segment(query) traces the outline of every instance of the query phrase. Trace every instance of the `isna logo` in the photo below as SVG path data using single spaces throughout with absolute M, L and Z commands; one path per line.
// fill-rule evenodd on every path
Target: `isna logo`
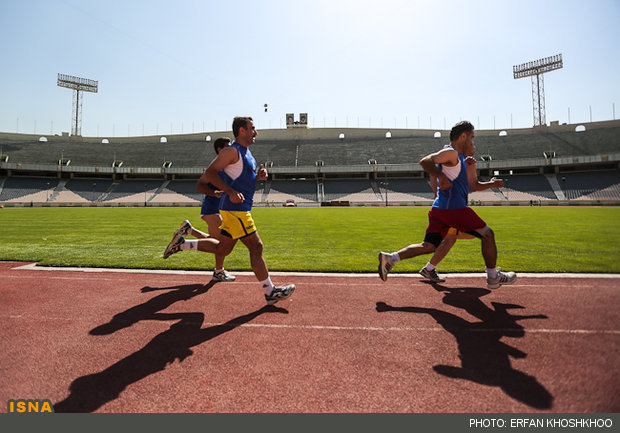
M 41 400 L 19 399 L 12 399 L 8 400 L 7 407 L 7 413 L 53 413 L 54 411 L 51 401 L 48 399 Z

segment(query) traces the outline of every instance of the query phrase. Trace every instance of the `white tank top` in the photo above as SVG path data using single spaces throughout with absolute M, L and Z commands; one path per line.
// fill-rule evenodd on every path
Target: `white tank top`
M 241 174 L 243 170 L 243 161 L 238 152 L 238 160 L 236 163 L 228 165 L 228 166 L 224 168 L 224 171 L 233 181 L 237 179 Z
M 461 170 L 461 162 L 459 159 L 457 165 L 451 167 L 449 166 L 442 165 L 442 173 L 451 181 L 452 181 L 457 178 Z

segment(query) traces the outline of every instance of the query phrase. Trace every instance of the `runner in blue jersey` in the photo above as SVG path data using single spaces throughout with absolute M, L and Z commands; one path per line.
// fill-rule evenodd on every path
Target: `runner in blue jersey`
M 450 145 L 435 153 L 426 156 L 420 161 L 420 165 L 430 176 L 438 179 L 437 196 L 429 213 L 429 224 L 426 231 L 426 235 L 422 243 L 410 245 L 394 253 L 379 253 L 379 276 L 385 281 L 389 272 L 398 261 L 434 252 L 452 227 L 481 239 L 482 253 L 486 265 L 487 275 L 487 287 L 493 289 L 505 284 L 512 284 L 517 278 L 514 272 L 503 273 L 496 267 L 497 257 L 497 249 L 493 231 L 472 209 L 467 206 L 469 190 L 483 190 L 474 170 L 468 170 L 465 160 L 467 156 L 472 156 L 475 151 L 473 140 L 474 136 L 474 127 L 470 122 L 464 121 L 453 126 L 450 135 Z
M 179 237 L 192 236 L 198 239 L 203 239 L 208 237 L 212 237 L 219 240 L 221 237 L 221 232 L 219 228 L 222 222 L 220 211 L 221 201 L 223 197 L 223 192 L 219 190 L 213 185 L 209 183 L 205 185 L 198 183 L 197 186 L 198 191 L 204 194 L 203 201 L 201 208 L 201 218 L 207 223 L 208 229 L 208 234 L 201 231 L 192 226 L 189 220 L 185 220 L 174 234 L 172 240 L 164 254 L 164 259 L 181 250 L 188 249 L 195 249 L 197 241 L 184 239 L 186 240 L 177 249 L 172 248 Z M 215 269 L 212 277 L 212 281 L 223 282 L 228 282 L 235 281 L 236 278 L 224 269 L 224 261 L 226 256 L 218 252 L 215 256 Z M 227 137 L 220 137 L 214 141 L 213 145 L 216 155 L 223 149 L 230 145 L 231 139 Z
M 271 280 L 263 254 L 264 246 L 253 220 L 251 213 L 256 182 L 267 178 L 267 172 L 261 164 L 259 168 L 249 148 L 254 143 L 257 133 L 251 117 L 235 117 L 232 124 L 235 141 L 227 148 L 223 149 L 197 182 L 204 185 L 211 183 L 219 190 L 225 193 L 220 212 L 222 219 L 221 231 L 223 236 L 219 241 L 212 238 L 201 239 L 197 241 L 196 249 L 201 251 L 229 255 L 239 239 L 249 249 L 251 266 L 256 277 L 260 282 L 265 293 L 266 302 L 270 305 L 290 297 L 295 289 L 294 285 L 275 286 Z M 181 237 L 169 247 L 173 250 L 180 247 L 184 239 Z M 224 171 L 224 175 L 220 177 L 220 171 Z
M 445 282 L 445 278 L 438 275 L 436 269 L 437 265 L 443 260 L 458 239 L 475 239 L 473 235 L 460 231 L 453 227 L 451 227 L 427 264 L 420 270 L 420 274 L 425 278 L 435 283 L 441 283 Z M 475 176 L 473 184 L 477 186 L 478 191 L 496 187 L 501 188 L 504 184 L 502 179 L 497 179 L 494 177 L 488 182 L 480 182 L 477 175 L 476 159 L 472 156 L 467 156 L 465 162 L 467 166 L 468 176 Z M 430 181 L 431 187 L 435 194 L 435 198 L 437 198 L 438 186 L 438 179 L 431 176 Z

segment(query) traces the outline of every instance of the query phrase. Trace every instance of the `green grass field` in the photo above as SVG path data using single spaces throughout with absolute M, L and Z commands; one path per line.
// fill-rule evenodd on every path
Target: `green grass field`
M 209 270 L 215 265 L 212 255 L 193 251 L 183 251 L 163 261 L 162 254 L 173 233 L 184 219 L 188 219 L 197 227 L 206 231 L 206 226 L 199 216 L 199 208 L 0 208 L 0 260 L 34 261 L 43 265 L 66 266 Z M 265 246 L 265 258 L 271 271 L 376 272 L 378 251 L 394 251 L 423 239 L 427 221 L 428 207 L 395 207 L 391 208 L 255 208 L 253 215 Z M 476 211 L 495 231 L 499 254 L 498 265 L 504 269 L 525 272 L 580 272 L 620 273 L 620 232 L 618 228 L 620 208 L 574 207 L 476 207 Z M 484 267 L 479 240 L 460 240 L 438 268 L 439 272 L 482 272 Z M 226 261 L 226 268 L 235 271 L 250 271 L 249 258 L 246 249 L 240 242 Z M 429 255 L 400 262 L 393 272 L 416 272 L 428 261 Z

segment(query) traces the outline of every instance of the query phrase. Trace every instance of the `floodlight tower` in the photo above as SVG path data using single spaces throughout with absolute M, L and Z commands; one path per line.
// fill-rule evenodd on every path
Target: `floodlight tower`
M 98 93 L 98 81 L 72 76 L 62 74 L 58 74 L 57 86 L 68 88 L 73 90 L 72 117 L 71 135 L 81 136 L 82 112 L 82 100 L 80 92 L 85 91 L 94 93 Z
M 563 68 L 562 54 L 557 55 L 518 65 L 513 66 L 513 75 L 515 79 L 531 76 L 534 122 L 534 126 L 546 125 L 545 101 L 544 90 L 544 82 L 543 73 Z

